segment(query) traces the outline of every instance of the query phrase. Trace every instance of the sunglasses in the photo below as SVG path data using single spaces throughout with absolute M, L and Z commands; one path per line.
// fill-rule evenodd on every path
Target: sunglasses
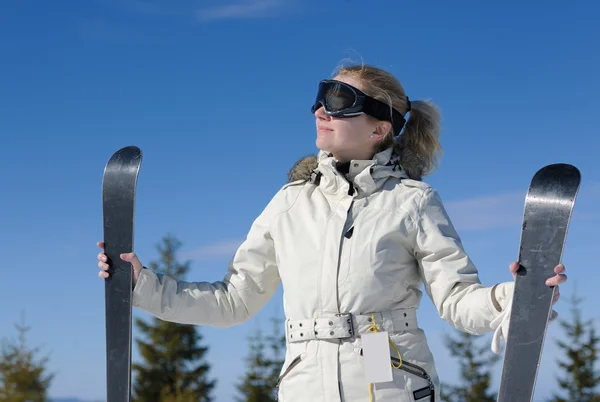
M 366 94 L 357 88 L 343 82 L 335 80 L 324 80 L 319 83 L 318 91 L 315 102 L 310 111 L 314 114 L 319 108 L 323 107 L 325 114 L 334 117 L 348 118 L 366 114 L 378 119 L 392 123 L 395 134 L 398 135 L 402 129 L 406 121 L 402 114 L 387 104 L 372 97 Z

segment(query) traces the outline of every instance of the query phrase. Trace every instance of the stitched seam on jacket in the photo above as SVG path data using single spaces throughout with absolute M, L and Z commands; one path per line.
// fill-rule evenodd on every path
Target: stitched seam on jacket
M 272 226 L 274 222 L 280 215 L 289 211 L 295 204 L 299 197 L 300 193 L 304 190 L 305 186 L 301 186 L 303 187 L 297 192 L 295 199 L 291 202 L 289 206 L 278 212 L 274 214 L 272 218 L 269 221 L 268 230 L 269 236 L 274 246 L 274 241 L 271 235 L 272 230 Z M 284 188 L 277 193 L 275 197 L 282 197 L 284 192 L 287 188 Z M 239 292 L 251 288 L 248 286 L 245 286 L 238 288 L 235 289 Z M 235 287 L 236 286 L 231 283 L 230 279 L 225 279 L 227 280 L 223 280 L 223 283 L 230 284 Z M 264 285 L 267 282 L 259 281 L 255 281 L 256 284 L 260 286 Z M 275 200 L 272 201 L 275 202 Z
M 418 205 L 417 206 L 416 211 L 411 215 L 412 214 L 407 215 L 411 218 L 411 222 L 413 226 L 413 230 L 416 232 L 418 228 L 418 222 L 422 211 L 425 198 L 425 196 L 433 191 L 431 187 L 428 187 L 421 192 L 420 197 L 419 199 L 414 202 Z
M 294 199 L 290 204 L 289 206 L 280 211 L 275 214 L 271 220 L 270 220 L 268 229 L 270 234 L 272 230 L 272 226 L 275 220 L 281 215 L 288 212 L 295 204 L 299 198 L 300 194 L 306 189 L 306 182 L 297 192 L 297 193 Z M 281 190 L 279 195 L 283 195 L 283 193 L 290 187 L 286 187 Z

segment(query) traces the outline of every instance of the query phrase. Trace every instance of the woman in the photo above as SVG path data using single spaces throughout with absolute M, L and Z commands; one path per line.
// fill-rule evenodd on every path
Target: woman
M 290 182 L 281 188 L 252 225 L 246 239 L 236 252 L 223 282 L 179 282 L 144 268 L 135 254 L 125 254 L 121 257 L 132 264 L 134 275 L 134 306 L 164 320 L 183 323 L 226 327 L 245 322 L 261 309 L 273 295 L 281 280 L 284 291 L 287 349 L 278 391 L 280 401 L 422 401 L 439 400 L 439 380 L 425 335 L 417 323 L 416 313 L 421 297 L 421 281 L 442 318 L 458 329 L 475 334 L 503 330 L 507 322 L 513 282 L 484 287 L 479 280 L 477 271 L 467 255 L 436 191 L 420 180 L 434 168 L 439 149 L 439 114 L 436 107 L 425 101 L 409 101 L 400 83 L 389 73 L 371 66 L 360 65 L 340 68 L 334 80 L 321 81 L 312 111 L 316 118 L 318 155 L 301 159 L 289 173 Z M 376 361 L 380 370 L 391 372 L 392 380 L 377 381 L 365 368 L 364 358 L 373 360 L 374 355 L 362 346 L 367 332 L 384 332 L 392 359 Z M 565 282 L 564 265 L 555 267 L 556 275 L 546 282 L 549 287 Z M 99 253 L 100 278 L 107 278 L 106 256 Z M 514 275 L 519 264 L 513 263 L 509 269 Z

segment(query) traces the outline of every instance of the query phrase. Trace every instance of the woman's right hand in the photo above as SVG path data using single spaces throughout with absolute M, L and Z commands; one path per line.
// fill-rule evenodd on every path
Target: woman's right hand
M 125 253 L 120 255 L 121 259 L 127 262 L 131 263 L 133 272 L 132 273 L 133 284 L 135 284 L 138 278 L 143 267 L 143 266 L 134 252 L 130 253 Z M 100 268 L 99 277 L 105 279 L 109 277 L 107 270 L 110 268 L 107 262 L 108 258 L 104 252 L 100 252 L 98 255 L 98 267 Z M 104 241 L 97 242 L 98 247 L 104 250 Z

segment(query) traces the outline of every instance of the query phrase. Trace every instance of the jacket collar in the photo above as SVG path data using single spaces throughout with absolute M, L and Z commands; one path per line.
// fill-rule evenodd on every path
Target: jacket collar
M 344 170 L 331 154 L 321 151 L 316 156 L 308 156 L 298 161 L 288 175 L 290 181 L 305 180 L 315 182 L 318 177 L 320 187 L 327 193 L 337 193 L 341 188 L 348 190 L 351 182 L 357 192 L 357 196 L 361 197 L 369 195 L 381 188 L 386 180 L 391 177 L 398 178 L 408 178 L 406 172 L 402 170 L 399 164 L 399 158 L 394 154 L 392 146 L 374 155 L 371 160 L 351 160 Z

